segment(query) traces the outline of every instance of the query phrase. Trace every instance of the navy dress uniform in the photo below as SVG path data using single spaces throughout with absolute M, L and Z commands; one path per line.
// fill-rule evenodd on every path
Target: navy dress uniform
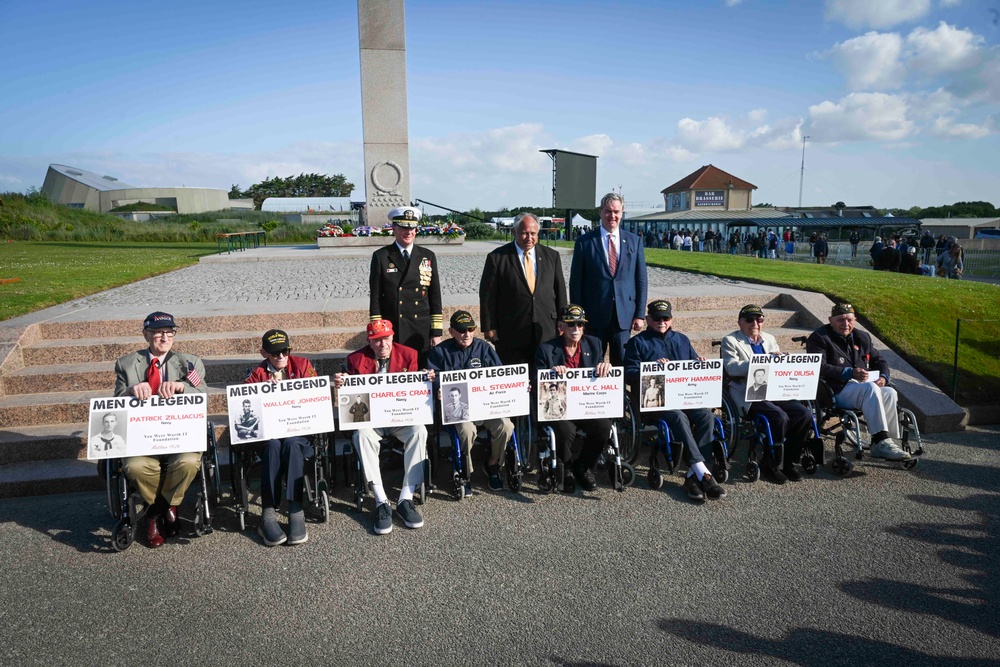
M 373 253 L 370 269 L 370 322 L 382 319 L 391 321 L 396 334 L 396 342 L 417 350 L 421 358 L 425 360 L 431 337 L 441 337 L 443 328 L 440 278 L 435 253 L 413 243 L 421 212 L 414 207 L 402 207 L 389 211 L 397 241 Z M 408 250 L 402 242 L 407 238 L 410 244 Z M 405 249 L 410 257 L 404 257 Z

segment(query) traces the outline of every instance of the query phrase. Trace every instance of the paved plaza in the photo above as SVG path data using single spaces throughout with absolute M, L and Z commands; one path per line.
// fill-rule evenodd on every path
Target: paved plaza
M 882 464 L 859 465 L 848 479 L 823 470 L 800 484 L 727 483 L 728 498 L 697 507 L 684 498 L 677 475 L 660 491 L 649 490 L 643 479 L 620 495 L 605 483 L 593 494 L 543 496 L 530 483 L 521 494 L 484 492 L 459 503 L 436 494 L 423 509 L 425 528 L 409 532 L 398 522 L 387 537 L 371 534 L 368 514 L 356 515 L 341 484 L 328 525 L 312 524 L 307 545 L 267 549 L 252 531 L 239 533 L 233 510 L 220 508 L 217 531 L 200 539 L 191 533 L 153 552 L 139 542 L 121 554 L 108 549 L 110 518 L 101 492 L 0 500 L 0 614 L 5 630 L 0 665 L 127 665 L 281 664 L 380 665 L 817 665 L 1000 666 L 1000 563 L 999 428 L 936 436 L 925 443 L 928 453 L 913 472 Z M 398 484 L 398 469 L 386 478 Z

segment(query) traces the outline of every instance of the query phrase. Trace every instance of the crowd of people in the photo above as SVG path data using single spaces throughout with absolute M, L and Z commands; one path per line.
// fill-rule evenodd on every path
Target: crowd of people
M 434 252 L 415 243 L 420 210 L 406 206 L 390 212 L 395 241 L 373 253 L 369 276 L 371 295 L 365 345 L 347 356 L 343 371 L 333 376 L 338 389 L 349 375 L 426 371 L 431 383 L 444 371 L 527 363 L 534 378 L 536 370 L 594 369 L 596 376 L 605 376 L 612 367 L 624 367 L 626 380 L 638 393 L 641 362 L 700 360 L 688 337 L 673 328 L 674 306 L 663 298 L 649 301 L 643 240 L 620 227 L 624 201 L 612 192 L 601 200 L 601 225 L 576 240 L 567 294 L 559 252 L 538 245 L 539 220 L 528 212 L 517 217 L 514 240 L 490 252 L 486 259 L 480 285 L 481 339 L 473 313 L 463 310 L 453 313 L 444 331 L 440 273 Z M 856 314 L 850 304 L 837 304 L 826 325 L 811 335 L 806 349 L 823 355 L 821 373 L 835 388 L 838 404 L 862 411 L 872 431 L 872 455 L 899 461 L 910 456 L 895 443 L 899 430 L 889 369 L 865 333 L 855 330 Z M 768 417 L 775 445 L 764 452 L 764 477 L 777 484 L 803 479 L 795 467 L 809 429 L 807 408 L 799 402 L 744 401 L 749 355 L 779 352 L 775 338 L 763 331 L 764 310 L 749 303 L 736 315 L 737 328 L 723 340 L 722 357 L 734 400 L 741 410 Z M 423 478 L 428 436 L 425 425 L 360 429 L 352 435 L 373 500 L 372 531 L 380 536 L 392 531 L 395 516 L 410 530 L 425 524 L 412 499 Z M 155 311 L 142 324 L 147 347 L 117 361 L 115 395 L 145 398 L 206 391 L 202 359 L 172 350 L 178 326 L 170 314 Z M 261 458 L 261 519 L 257 531 L 265 545 L 300 544 L 309 540 L 302 510 L 304 461 L 309 454 L 307 438 L 291 437 L 251 443 Z M 148 505 L 146 542 L 155 548 L 177 532 L 177 508 L 200 468 L 200 453 L 127 458 L 123 469 Z M 693 502 L 723 499 L 727 494 L 704 461 L 712 457 L 713 411 L 701 408 L 642 413 L 667 422 L 674 440 L 682 444 L 688 471 L 682 487 Z M 556 456 L 565 464 L 567 482 L 590 493 L 598 487 L 594 471 L 609 436 L 611 420 L 603 417 L 572 421 L 564 418 L 550 424 L 556 435 Z M 472 446 L 480 427 L 487 429 L 489 444 L 484 463 L 490 489 L 502 491 L 502 454 L 514 428 L 509 418 L 471 423 L 468 406 L 458 395 L 442 397 L 451 413 L 471 472 Z M 246 383 L 274 382 L 317 375 L 309 360 L 293 355 L 289 335 L 278 328 L 262 335 L 259 365 L 249 373 Z M 403 445 L 403 479 L 393 508 L 378 465 L 382 437 L 391 435 Z M 282 499 L 288 502 L 287 528 L 277 521 Z M 578 452 L 572 447 L 578 430 L 585 434 Z M 878 371 L 878 380 L 869 383 L 869 373 Z

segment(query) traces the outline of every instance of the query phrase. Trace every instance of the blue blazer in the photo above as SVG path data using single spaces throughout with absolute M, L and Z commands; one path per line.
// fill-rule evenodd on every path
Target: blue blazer
M 631 329 L 632 320 L 644 318 L 647 293 L 647 276 L 643 245 L 639 237 L 622 229 L 618 230 L 620 237 L 619 259 L 616 275 L 612 278 L 604 250 L 601 246 L 601 229 L 598 228 L 578 238 L 575 244 L 571 267 L 570 282 L 570 298 L 572 303 L 582 306 L 586 311 L 589 331 L 602 331 L 614 322 L 621 331 Z
M 547 370 L 560 365 L 565 365 L 566 358 L 563 338 L 558 336 L 540 344 L 535 355 L 536 367 L 540 370 Z M 594 336 L 584 335 L 580 342 L 581 355 L 580 368 L 595 368 L 603 359 L 604 354 L 602 345 L 600 340 Z

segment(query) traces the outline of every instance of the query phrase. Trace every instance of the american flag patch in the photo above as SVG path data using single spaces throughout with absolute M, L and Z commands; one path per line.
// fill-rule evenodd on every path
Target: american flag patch
M 202 380 L 197 372 L 193 363 L 189 361 L 188 364 L 188 372 L 186 376 L 187 380 L 191 383 L 192 386 L 196 387 L 200 386 Z

